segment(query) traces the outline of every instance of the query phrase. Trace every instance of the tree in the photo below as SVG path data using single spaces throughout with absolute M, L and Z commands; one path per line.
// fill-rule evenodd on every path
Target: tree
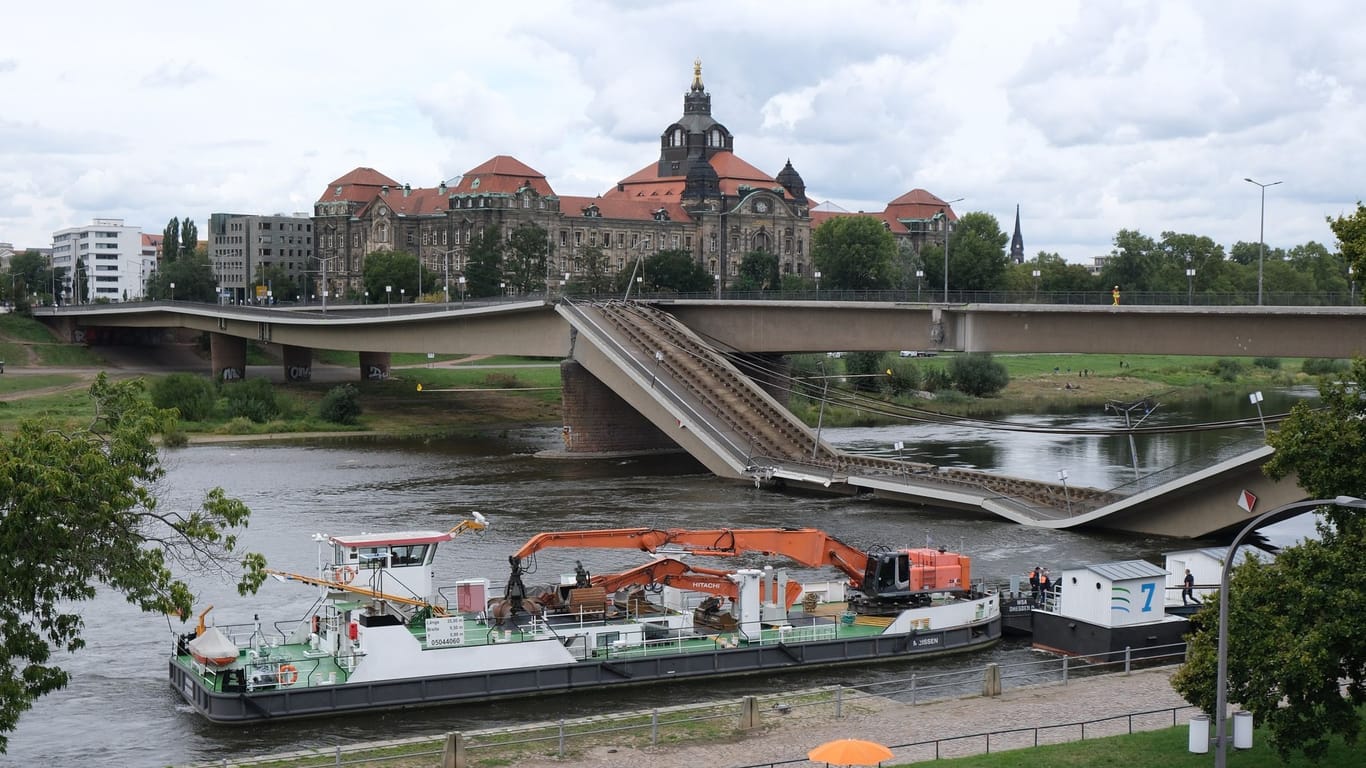
M 465 274 L 467 284 L 466 288 L 468 295 L 475 297 L 499 296 L 504 249 L 500 231 L 497 227 L 491 226 L 474 233 L 469 244 Z
M 1354 744 L 1360 732 L 1359 707 L 1366 703 L 1366 625 L 1360 606 L 1366 598 L 1366 565 L 1359 556 L 1366 543 L 1366 520 L 1360 512 L 1326 507 L 1318 538 L 1284 549 L 1272 563 L 1242 562 L 1233 571 L 1229 595 L 1228 697 L 1253 713 L 1255 719 L 1270 730 L 1275 747 L 1284 758 L 1299 750 L 1311 759 L 1323 753 L 1330 736 L 1339 735 Z M 1366 469 L 1359 460 L 1366 435 L 1366 406 L 1355 383 L 1366 377 L 1366 361 L 1356 359 L 1348 376 L 1321 380 L 1319 407 L 1297 404 L 1268 442 L 1277 450 L 1264 469 L 1273 480 L 1294 476 L 1311 498 L 1366 494 Z M 1217 693 L 1217 608 L 1210 607 L 1197 616 L 1197 629 L 1190 637 L 1188 661 L 1173 679 L 1173 686 L 1192 703 L 1213 712 Z
M 775 290 L 780 287 L 779 261 L 776 255 L 763 251 L 752 251 L 743 255 L 738 268 L 738 274 L 733 284 L 733 289 L 741 291 L 760 291 Z
M 592 296 L 607 293 L 613 290 L 618 276 L 610 271 L 610 259 L 598 246 L 590 246 L 580 251 L 578 261 L 579 273 L 575 278 L 574 293 Z
M 277 263 L 270 263 L 258 262 L 255 277 L 253 281 L 253 286 L 266 286 L 271 297 L 277 301 L 294 301 L 300 299 L 300 289 L 294 277 L 290 273 Z M 256 295 L 254 289 L 251 295 Z
M 1117 285 L 1128 291 L 1145 291 L 1154 290 L 1162 262 L 1161 253 L 1153 239 L 1134 230 L 1120 230 L 1114 238 L 1114 248 L 1101 273 L 1102 289 Z
M 549 244 L 548 232 L 540 226 L 531 225 L 518 227 L 512 233 L 504 260 L 503 276 L 509 290 L 515 293 L 530 293 L 544 290 L 547 265 L 546 261 Z
M 985 212 L 973 212 L 962 215 L 954 227 L 950 245 L 950 288 L 962 290 L 990 291 L 1004 289 L 1007 270 L 1010 263 L 1006 247 L 1010 237 L 1001 230 L 995 217 Z
M 895 237 L 883 226 L 882 220 L 869 216 L 836 216 L 821 224 L 812 235 L 812 257 L 815 268 L 822 272 L 822 280 L 831 288 L 859 290 L 885 288 L 892 286 L 893 263 L 896 255 Z
M 1327 218 L 1328 223 L 1338 241 L 1339 251 L 1347 265 L 1351 266 L 1357 275 L 1361 275 L 1366 267 L 1366 207 L 1359 200 L 1355 212 L 1350 215 Z
M 240 594 L 254 593 L 266 576 L 262 556 L 238 551 L 236 531 L 246 526 L 251 511 L 216 488 L 206 495 L 199 510 L 162 511 L 154 490 L 163 473 L 154 437 L 175 430 L 174 414 L 148 404 L 140 381 L 111 382 L 102 373 L 90 388 L 95 413 L 88 427 L 67 432 L 41 420 L 28 420 L 0 439 L 0 549 L 8 571 L 0 584 L 0 750 L 4 751 L 21 714 L 39 697 L 66 686 L 70 675 L 52 661 L 53 651 L 76 651 L 84 646 L 82 604 L 95 596 L 97 586 L 114 589 L 144 611 L 191 615 L 193 597 L 188 585 L 171 573 L 172 562 L 185 569 L 235 574 Z
M 179 242 L 179 255 L 183 256 L 187 254 L 194 253 L 199 248 L 199 244 L 197 232 L 197 226 L 193 220 L 189 217 L 185 217 L 181 222 Z
M 702 293 L 714 289 L 714 280 L 693 257 L 688 251 L 679 249 L 668 249 L 653 254 L 645 259 L 643 264 L 645 289 L 652 292 L 671 291 L 682 293 Z
M 181 256 L 173 262 L 164 264 L 148 281 L 148 296 L 154 299 L 169 299 L 173 294 L 176 301 L 217 302 L 217 282 L 213 272 L 212 265 L 204 249 L 197 249 Z M 175 284 L 174 292 L 170 287 L 171 282 Z
M 401 301 L 404 296 L 416 296 L 418 288 L 418 260 L 414 255 L 401 251 L 379 251 L 367 255 L 363 263 L 362 278 L 364 288 L 376 303 Z M 393 289 L 386 296 L 386 288 Z
M 173 263 L 179 255 L 180 231 L 180 223 L 178 218 L 173 217 L 163 230 L 162 245 L 162 251 L 160 260 L 163 265 Z

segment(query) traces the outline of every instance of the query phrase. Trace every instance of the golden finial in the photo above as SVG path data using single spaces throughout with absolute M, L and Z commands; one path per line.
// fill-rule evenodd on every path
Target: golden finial
M 700 57 L 695 59 L 694 64 L 694 80 L 692 84 L 692 90 L 701 90 L 704 88 L 701 77 L 702 67 Z

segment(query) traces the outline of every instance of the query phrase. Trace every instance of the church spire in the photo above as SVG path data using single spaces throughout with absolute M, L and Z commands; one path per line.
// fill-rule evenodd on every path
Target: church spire
M 1014 231 L 1011 242 L 1010 259 L 1018 264 L 1022 264 L 1025 260 L 1024 251 L 1024 246 L 1021 232 L 1020 217 L 1020 208 L 1017 203 Z

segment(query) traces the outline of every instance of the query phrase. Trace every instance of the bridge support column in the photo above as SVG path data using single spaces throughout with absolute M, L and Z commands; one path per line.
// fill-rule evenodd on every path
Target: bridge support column
M 578 454 L 660 451 L 679 447 L 672 440 L 575 361 L 568 360 L 561 362 L 563 431 L 566 452 Z
M 738 366 L 743 374 L 750 378 L 781 405 L 785 407 L 789 405 L 790 390 L 792 386 L 791 377 L 791 364 L 785 355 L 764 353 L 747 353 L 740 356 L 742 363 Z
M 391 352 L 359 352 L 359 358 L 360 372 L 362 380 L 383 380 L 389 378 L 391 363 Z
M 282 345 L 282 354 L 285 380 L 291 383 L 311 381 L 311 348 L 286 345 Z
M 211 366 L 215 380 L 226 382 L 238 381 L 246 377 L 246 339 L 218 333 L 210 333 Z

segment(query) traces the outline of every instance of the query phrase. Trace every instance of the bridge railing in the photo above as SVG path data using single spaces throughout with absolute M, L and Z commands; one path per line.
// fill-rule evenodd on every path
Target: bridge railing
M 913 287 L 864 290 L 822 289 L 759 291 L 726 290 L 701 292 L 645 291 L 632 297 L 651 301 L 688 300 L 887 302 L 941 304 L 1020 304 L 1094 306 L 1113 305 L 1113 297 L 1110 291 L 951 290 L 946 303 L 942 290 L 917 289 Z M 1121 305 L 1182 307 L 1257 306 L 1257 293 L 1225 292 L 1188 295 L 1185 291 L 1121 291 Z M 1262 305 L 1296 307 L 1360 306 L 1360 298 L 1345 292 L 1310 292 L 1266 291 Z M 576 299 L 607 299 L 613 297 L 574 294 Z

